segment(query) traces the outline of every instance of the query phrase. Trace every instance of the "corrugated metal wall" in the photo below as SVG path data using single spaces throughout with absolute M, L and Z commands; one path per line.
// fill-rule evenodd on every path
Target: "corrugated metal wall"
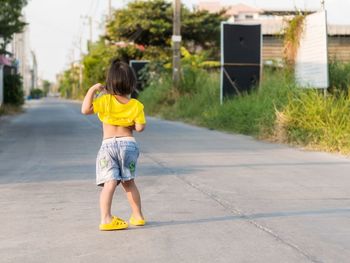
M 336 59 L 340 61 L 346 62 L 350 62 L 350 36 L 328 36 L 328 48 L 329 56 L 330 60 Z M 275 36 L 265 35 L 263 38 L 263 61 L 269 60 L 282 59 L 283 57 L 283 36 Z

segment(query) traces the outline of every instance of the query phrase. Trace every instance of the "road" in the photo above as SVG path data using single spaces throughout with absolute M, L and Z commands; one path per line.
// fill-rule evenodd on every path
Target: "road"
M 149 118 L 147 130 L 136 136 L 142 150 L 139 162 L 137 182 L 142 195 L 144 213 L 149 223 L 145 227 L 113 232 L 102 232 L 98 231 L 99 217 L 98 199 L 99 189 L 95 184 L 95 157 L 101 142 L 101 127 L 95 116 L 82 116 L 79 103 L 55 99 L 38 100 L 27 103 L 26 113 L 13 117 L 0 119 L 0 256 L 1 262 L 85 262 L 211 262 L 350 262 L 350 160 L 344 157 L 325 153 L 309 152 L 281 145 L 257 141 L 249 137 L 218 132 L 179 123 Z M 123 191 L 118 187 L 112 210 L 117 216 L 127 219 L 131 213 Z

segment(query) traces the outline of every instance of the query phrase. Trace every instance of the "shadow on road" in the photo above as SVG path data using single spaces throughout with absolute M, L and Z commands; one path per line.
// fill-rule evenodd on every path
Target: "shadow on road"
M 309 216 L 316 216 L 338 214 L 350 214 L 350 208 L 338 208 L 336 209 L 309 210 L 303 211 L 283 212 L 261 213 L 246 215 L 227 216 L 221 217 L 214 217 L 192 220 L 181 220 L 159 221 L 150 221 L 144 228 L 151 228 L 169 226 L 187 225 L 194 224 L 198 224 L 215 222 L 232 221 L 237 221 L 241 220 L 245 221 L 249 221 L 257 219 L 281 218 L 284 217 Z

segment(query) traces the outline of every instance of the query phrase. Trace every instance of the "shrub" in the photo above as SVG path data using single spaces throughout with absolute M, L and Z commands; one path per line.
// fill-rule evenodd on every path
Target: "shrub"
M 43 97 L 44 95 L 44 91 L 40 89 L 32 89 L 30 92 L 30 97 L 35 99 L 39 99 Z
M 220 80 L 218 71 L 207 72 L 200 68 L 184 63 L 182 67 L 183 71 L 183 79 L 182 86 L 178 91 L 172 88 L 171 70 L 152 75 L 148 88 L 140 94 L 140 100 L 144 103 L 147 114 L 160 116 L 169 119 L 180 120 L 204 126 L 209 128 L 251 135 L 261 138 L 276 141 L 309 146 L 314 149 L 350 153 L 350 105 L 348 72 L 345 72 L 349 65 L 337 64 L 331 64 L 331 72 L 332 93 L 325 97 L 323 93 L 318 90 L 298 88 L 290 71 L 282 69 L 264 69 L 260 87 L 247 94 L 243 94 L 224 101 L 222 106 L 219 102 L 219 94 Z
M 328 90 L 333 94 L 337 94 L 342 93 L 346 95 L 348 95 L 350 86 L 350 63 L 342 63 L 338 61 L 332 61 L 329 65 L 330 86 Z
M 23 85 L 21 76 L 17 74 L 13 75 L 8 74 L 4 76 L 4 103 L 11 104 L 18 106 L 22 105 L 24 102 L 24 98 Z
M 337 96 L 330 95 L 326 97 L 317 90 L 304 90 L 288 98 L 288 103 L 283 111 L 284 121 L 283 125 L 288 142 L 311 146 L 313 148 L 331 151 L 337 151 L 346 153 L 350 153 L 350 99 L 341 93 Z

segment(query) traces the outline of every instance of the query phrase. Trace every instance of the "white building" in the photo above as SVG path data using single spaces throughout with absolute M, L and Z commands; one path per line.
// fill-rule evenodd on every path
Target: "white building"
M 265 12 L 262 9 L 244 4 L 241 3 L 233 5 L 223 5 L 219 2 L 221 1 L 217 1 L 213 0 L 215 1 L 200 1 L 198 5 L 198 10 L 205 10 L 210 12 L 211 13 L 215 13 L 220 11 L 224 9 L 226 10 L 226 13 L 229 17 L 228 21 L 235 22 L 248 21 L 252 20 L 256 20 Z
M 23 77 L 23 87 L 25 95 L 29 95 L 30 91 L 32 87 L 31 57 L 32 57 L 30 48 L 29 35 L 29 28 L 30 27 L 26 26 L 23 32 L 15 34 L 11 43 L 10 51 L 13 55 L 16 60 L 19 74 Z

